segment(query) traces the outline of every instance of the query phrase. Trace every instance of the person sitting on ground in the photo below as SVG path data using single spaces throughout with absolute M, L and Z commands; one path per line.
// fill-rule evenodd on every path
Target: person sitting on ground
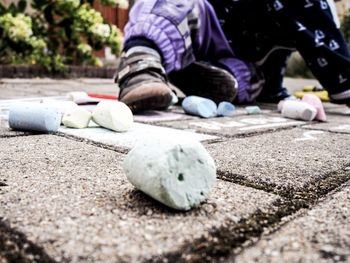
M 153 109 L 166 109 L 172 102 L 172 85 L 176 86 L 187 95 L 195 95 L 205 97 L 217 102 L 226 101 L 238 103 L 250 103 L 255 101 L 268 102 L 277 102 L 291 96 L 282 85 L 284 72 L 287 60 L 294 50 L 300 53 L 315 76 L 328 92 L 332 102 L 350 105 L 350 55 L 348 46 L 340 30 L 340 25 L 333 0 L 138 0 L 132 8 L 125 30 L 125 38 L 123 53 L 115 81 L 120 89 L 119 100 L 125 102 L 134 112 Z

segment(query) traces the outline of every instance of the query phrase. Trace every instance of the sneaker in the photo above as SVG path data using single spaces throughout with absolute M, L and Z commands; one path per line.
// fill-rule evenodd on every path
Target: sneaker
M 133 53 L 127 56 L 125 54 L 121 57 L 121 61 L 115 79 L 115 81 L 118 85 L 120 89 L 119 96 L 119 100 L 127 104 L 134 113 L 146 110 L 165 110 L 171 105 L 172 99 L 172 93 L 166 75 L 166 73 L 161 63 L 160 58 L 146 53 Z
M 194 62 L 186 68 L 180 71 L 174 72 L 170 74 L 169 78 L 171 82 L 188 96 L 193 95 L 202 97 L 210 99 L 217 103 L 224 101 L 232 102 L 236 97 L 238 85 L 236 79 L 227 71 L 218 67 L 213 66 L 209 64 L 202 62 Z
M 264 92 L 264 88 L 262 92 L 258 97 L 257 100 L 258 102 L 273 103 L 277 103 L 288 98 L 293 97 L 287 90 L 285 87 L 281 87 L 277 92 L 278 93 L 271 94 L 267 92 Z

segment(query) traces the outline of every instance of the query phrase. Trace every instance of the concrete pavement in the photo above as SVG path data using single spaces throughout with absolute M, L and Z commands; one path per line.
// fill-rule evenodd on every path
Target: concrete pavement
M 0 109 L 3 113 L 0 117 L 0 262 L 214 262 L 350 262 L 349 216 L 350 166 L 350 112 L 345 106 L 326 104 L 329 122 L 325 123 L 308 123 L 282 118 L 275 110 L 275 105 L 268 104 L 260 105 L 264 110 L 262 115 L 252 116 L 245 115 L 243 108 L 239 108 L 235 117 L 205 120 L 185 115 L 178 107 L 167 113 L 154 112 L 135 117 L 137 124 L 133 130 L 125 134 L 119 134 L 101 129 L 83 131 L 62 129 L 56 135 L 44 135 L 12 131 L 7 126 L 5 100 L 49 96 L 63 96 L 67 91 L 83 91 L 115 94 L 115 87 L 111 81 L 88 80 L 12 80 L 2 79 L 0 86 Z M 168 209 L 135 189 L 126 179 L 121 167 L 125 155 L 137 140 L 141 140 L 150 134 L 161 136 L 188 136 L 201 141 L 211 154 L 217 164 L 219 180 L 209 200 L 193 211 L 185 213 Z M 288 79 L 286 83 L 296 90 L 311 81 Z

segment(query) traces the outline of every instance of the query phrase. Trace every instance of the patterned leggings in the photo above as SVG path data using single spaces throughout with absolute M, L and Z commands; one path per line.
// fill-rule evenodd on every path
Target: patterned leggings
M 213 5 L 225 34 L 237 57 L 246 61 L 253 62 L 264 74 L 266 81 L 264 91 L 268 93 L 280 89 L 287 59 L 293 50 L 299 51 L 314 75 L 329 92 L 334 102 L 341 103 L 350 103 L 350 55 L 347 43 L 339 29 L 339 22 L 335 12 L 333 0 L 208 0 Z

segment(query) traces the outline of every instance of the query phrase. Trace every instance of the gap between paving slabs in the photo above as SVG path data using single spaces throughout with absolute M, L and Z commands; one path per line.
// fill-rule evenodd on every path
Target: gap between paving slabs
M 314 187 L 309 189 L 305 196 L 297 196 L 292 199 L 281 199 L 274 202 L 275 210 L 271 211 L 257 211 L 248 218 L 243 219 L 238 222 L 228 222 L 225 228 L 212 229 L 210 233 L 211 239 L 207 240 L 201 238 L 185 245 L 175 253 L 170 253 L 161 257 L 153 258 L 147 262 L 212 262 L 221 261 L 225 262 L 228 258 L 233 259 L 235 255 L 241 251 L 243 246 L 252 245 L 266 232 L 275 232 L 289 222 L 283 220 L 292 216 L 302 209 L 310 208 L 316 205 L 319 200 L 339 187 L 350 180 L 350 171 L 340 171 L 333 174 L 328 178 L 317 183 Z
M 325 197 L 316 205 L 309 210 L 302 210 L 296 215 L 279 230 L 264 236 L 254 245 L 246 248 L 237 255 L 229 258 L 227 262 L 259 262 L 263 263 L 278 262 L 350 262 L 350 226 L 349 222 L 350 214 L 349 204 L 350 198 L 350 182 L 343 185 Z

